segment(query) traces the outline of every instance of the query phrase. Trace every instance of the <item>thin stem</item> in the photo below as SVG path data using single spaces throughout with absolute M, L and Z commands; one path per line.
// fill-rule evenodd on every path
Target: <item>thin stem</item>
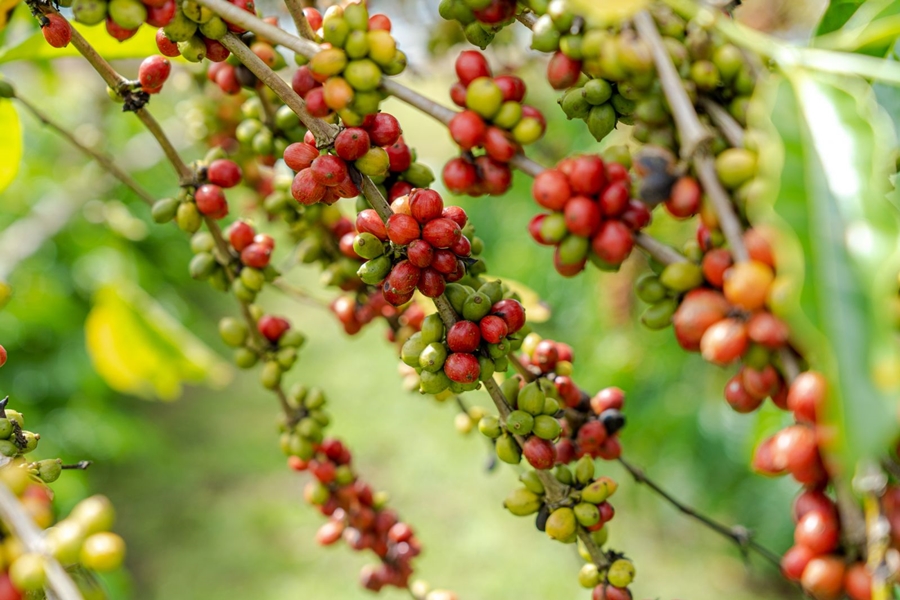
M 48 587 L 60 600 L 83 600 L 82 595 L 76 585 L 62 566 L 47 549 L 43 535 L 37 525 L 30 518 L 17 498 L 4 483 L 0 483 L 0 518 L 21 542 L 26 551 L 43 555 Z
M 780 568 L 780 556 L 763 546 L 752 540 L 751 532 L 744 527 L 739 525 L 730 527 L 702 514 L 678 500 L 648 477 L 643 470 L 633 465 L 621 457 L 617 460 L 632 476 L 635 482 L 645 485 L 682 513 L 702 523 L 710 529 L 731 540 L 739 546 L 743 552 L 753 550 L 777 568 Z
M 698 103 L 708 115 L 719 130 L 731 146 L 736 148 L 743 147 L 744 143 L 744 130 L 738 122 L 719 104 L 708 98 L 701 98 Z
M 315 33 L 312 29 L 303 11 L 303 7 L 298 0 L 285 0 L 285 4 L 295 24 L 298 34 L 305 39 L 315 40 Z
M 743 242 L 743 229 L 728 194 L 719 180 L 716 172 L 714 160 L 709 153 L 706 143 L 710 138 L 709 133 L 700 122 L 692 103 L 685 90 L 653 20 L 649 13 L 643 11 L 635 15 L 634 23 L 642 39 L 649 44 L 664 93 L 672 112 L 681 141 L 681 156 L 692 160 L 702 185 L 708 196 L 718 217 L 724 235 L 729 244 L 737 262 L 749 261 L 749 255 Z
M 235 55 L 238 60 L 249 68 L 251 72 L 267 86 L 296 113 L 300 120 L 314 135 L 318 143 L 326 145 L 332 143 L 338 131 L 338 128 L 312 116 L 307 110 L 305 102 L 283 79 L 273 71 L 237 37 L 230 33 L 220 40 L 224 46 Z M 247 14 L 244 10 L 236 9 L 240 12 Z
M 711 133 L 701 124 L 694 111 L 692 103 L 683 85 L 682 80 L 673 63 L 651 16 L 647 11 L 642 11 L 634 16 L 634 24 L 641 38 L 649 44 L 661 86 L 667 98 L 680 135 L 681 151 L 682 158 L 691 158 L 697 150 L 711 139 Z
M 328 303 L 313 296 L 305 290 L 292 285 L 282 278 L 277 278 L 271 283 L 287 296 L 297 301 L 307 305 L 329 310 Z
M 54 131 L 82 152 L 92 158 L 103 168 L 136 194 L 140 198 L 151 206 L 157 199 L 141 186 L 126 172 L 117 165 L 111 158 L 104 154 L 96 151 L 80 142 L 70 131 L 50 118 L 46 113 L 17 93 L 13 96 L 21 105 L 43 124 Z
M 645 232 L 636 232 L 634 235 L 635 243 L 645 251 L 650 256 L 661 264 L 666 265 L 681 262 L 687 262 L 687 258 L 683 255 L 673 248 L 657 240 Z

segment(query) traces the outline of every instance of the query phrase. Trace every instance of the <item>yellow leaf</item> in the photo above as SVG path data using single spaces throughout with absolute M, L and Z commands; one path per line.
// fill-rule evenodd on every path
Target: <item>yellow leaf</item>
M 219 389 L 231 380 L 231 368 L 190 332 L 168 314 L 153 298 L 135 286 L 106 286 L 98 291 L 85 324 L 86 345 L 96 371 L 115 390 L 148 399 L 174 400 L 180 395 L 183 383 L 205 384 Z
M 16 111 L 9 100 L 0 99 L 0 192 L 6 189 L 13 180 L 18 172 L 22 154 L 22 137 L 20 121 Z

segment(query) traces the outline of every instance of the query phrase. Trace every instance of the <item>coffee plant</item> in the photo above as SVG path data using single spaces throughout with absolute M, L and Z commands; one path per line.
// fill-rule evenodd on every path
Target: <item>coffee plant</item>
M 0 79 L 4 153 L 0 191 L 14 178 L 22 148 L 14 105 L 33 115 L 95 161 L 148 205 L 156 226 L 177 228 L 194 257 L 179 269 L 231 298 L 235 311 L 217 324 L 238 368 L 252 370 L 280 410 L 277 443 L 305 482 L 304 497 L 325 519 L 315 538 L 320 545 L 344 544 L 371 557 L 358 579 L 371 592 L 398 587 L 420 600 L 455 600 L 452 591 L 430 588 L 414 570 L 426 542 L 357 468 L 350 442 L 332 435 L 327 391 L 297 381 L 307 339 L 290 318 L 265 309 L 257 296 L 271 289 L 303 302 L 316 296 L 287 282 L 285 274 L 299 262 L 317 267 L 332 298 L 325 307 L 350 337 L 377 321 L 398 361 L 404 387 L 458 406 L 456 428 L 482 434 L 494 464 L 514 464 L 519 477 L 501 506 L 556 542 L 572 545 L 584 566 L 569 573 L 593 600 L 629 600 L 643 557 L 618 550 L 626 530 L 609 530 L 617 512 L 632 511 L 613 474 L 624 473 L 691 519 L 774 565 L 797 590 L 819 600 L 900 598 L 900 466 L 896 404 L 900 396 L 898 205 L 893 183 L 898 161 L 897 1 L 832 1 L 808 45 L 791 45 L 740 25 L 731 15 L 740 2 L 541 0 L 446 0 L 425 3 L 459 42 L 444 61 L 455 77 L 444 98 L 428 98 L 395 80 L 408 66 L 389 15 L 374 12 L 393 3 L 286 1 L 267 16 L 250 0 L 24 0 L 20 11 L 41 33 L 2 50 L 0 61 L 81 55 L 107 87 L 108 100 L 137 117 L 175 172 L 164 199 L 147 192 L 112 158 L 83 143 L 19 89 L 14 71 Z M 628 281 L 643 309 L 640 322 L 730 373 L 721 397 L 737 414 L 759 413 L 762 433 L 749 466 L 763 477 L 791 476 L 795 483 L 793 546 L 769 549 L 742 526 L 729 526 L 680 501 L 629 460 L 620 432 L 648 427 L 627 412 L 640 399 L 613 385 L 594 390 L 577 383 L 573 346 L 537 333 L 544 307 L 523 285 L 492 276 L 484 255 L 497 223 L 481 221 L 453 202 L 468 195 L 483 203 L 533 203 L 533 218 L 518 229 L 522 241 L 550 247 L 542 265 L 562 291 L 595 268 Z M 0 406 L 0 599 L 105 597 L 94 573 L 116 570 L 124 559 L 124 541 L 112 532 L 113 506 L 103 496 L 91 497 L 57 520 L 50 483 L 89 464 L 31 458 L 40 438 L 4 400 Z M 406 123 L 381 107 L 390 96 L 433 118 L 434 135 L 449 136 L 457 149 L 442 164 L 428 165 L 404 137 Z M 206 153 L 188 157 L 151 112 L 167 96 L 202 113 Z M 552 127 L 562 115 L 595 140 L 594 150 L 540 163 L 525 154 L 568 141 Z M 508 64 L 540 64 L 540 81 L 513 73 Z M 530 201 L 510 192 L 515 179 L 532 177 Z M 16 357 L 0 346 L 2 373 L 17 370 Z M 140 58 L 121 74 L 108 59 Z M 491 411 L 470 400 L 478 389 L 490 396 Z M 670 593 L 665 581 L 644 582 L 659 597 Z M 176 83 L 179 72 L 195 76 L 194 85 Z M 0 303 L 16 291 L 2 283 Z

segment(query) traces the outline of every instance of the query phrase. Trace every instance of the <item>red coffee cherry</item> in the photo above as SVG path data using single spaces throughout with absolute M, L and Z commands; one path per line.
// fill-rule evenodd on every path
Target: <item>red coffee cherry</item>
M 301 66 L 294 74 L 291 85 L 295 92 L 302 97 L 304 97 L 313 89 L 320 85 L 312 76 L 312 74 L 308 66 Z
M 578 80 L 581 74 L 581 62 L 570 58 L 561 52 L 556 52 L 548 63 L 547 72 L 547 77 L 550 84 L 553 89 L 562 90 L 573 87 Z
M 635 199 L 630 199 L 626 208 L 619 216 L 620 220 L 624 223 L 631 229 L 635 231 L 639 231 L 645 227 L 650 223 L 652 216 L 649 208 L 642 201 Z
M 521 303 L 513 299 L 505 299 L 497 302 L 491 308 L 490 314 L 498 316 L 506 322 L 510 334 L 517 333 L 525 324 L 526 317 L 524 308 Z
M 788 392 L 787 401 L 788 409 L 793 412 L 798 422 L 815 423 L 824 406 L 828 384 L 822 374 L 814 371 L 806 371 L 798 376 L 791 385 Z
M 415 239 L 407 246 L 407 256 L 409 261 L 414 265 L 421 268 L 429 267 L 432 263 L 434 255 L 434 249 L 429 243 L 421 239 Z
M 705 254 L 702 263 L 702 268 L 705 279 L 714 287 L 721 289 L 724 283 L 724 273 L 733 265 L 733 261 L 730 251 L 716 247 Z
M 585 196 L 574 196 L 565 205 L 564 211 L 566 226 L 569 231 L 574 234 L 583 237 L 589 237 L 595 234 L 600 226 L 602 218 L 601 214 L 600 207 L 595 201 Z
M 601 584 L 593 588 L 591 600 L 632 600 L 633 597 L 630 591 L 626 588 L 619 588 L 606 584 Z
M 675 217 L 679 219 L 685 219 L 691 217 L 699 212 L 702 196 L 702 190 L 697 180 L 689 176 L 683 176 L 676 181 L 671 191 L 670 197 L 665 203 L 666 210 Z
M 742 356 L 747 349 L 748 343 L 745 323 L 736 318 L 725 318 L 708 327 L 700 340 L 700 349 L 704 359 L 715 364 L 724 365 L 729 364 Z
M 816 555 L 810 548 L 800 545 L 796 545 L 786 551 L 781 560 L 781 570 L 785 577 L 793 581 L 800 581 L 803 572 L 808 564 Z
M 432 220 L 425 224 L 422 230 L 422 238 L 427 241 L 436 248 L 448 248 L 454 245 L 462 234 L 460 227 L 454 220 L 442 218 Z
M 628 206 L 630 198 L 629 190 L 624 183 L 616 182 L 608 186 L 601 195 L 599 201 L 600 208 L 604 216 L 609 217 L 619 216 Z
M 510 162 L 520 149 L 519 145 L 509 138 L 509 134 L 497 127 L 491 126 L 486 129 L 482 144 L 488 156 L 497 161 L 505 163 Z
M 555 376 L 554 382 L 560 397 L 566 405 L 571 408 L 577 407 L 581 401 L 581 391 L 570 377 L 566 376 Z
M 208 216 L 215 218 L 221 218 L 227 215 L 228 211 L 227 201 L 224 192 L 219 186 L 212 184 L 204 184 L 196 190 L 194 196 L 198 211 L 202 214 Z
M 608 435 L 606 429 L 600 421 L 587 421 L 578 431 L 576 442 L 579 448 L 584 452 L 592 456 L 596 456 L 600 451 L 601 446 L 607 439 Z
M 708 328 L 725 318 L 731 309 L 730 305 L 721 293 L 709 289 L 697 288 L 687 293 L 673 316 L 673 323 L 676 339 L 685 350 L 692 351 L 699 351 L 701 339 Z
M 564 257 L 561 247 L 557 246 L 554 252 L 553 261 L 554 268 L 558 273 L 564 277 L 573 277 L 583 271 L 587 262 L 587 257 L 585 256 L 579 259 L 575 259 L 568 257 Z M 575 260 L 575 262 L 566 262 L 571 260 Z
M 516 3 L 509 0 L 491 0 L 485 8 L 473 10 L 475 17 L 481 22 L 494 25 L 510 20 L 515 15 L 516 9 Z
M 535 179 L 532 188 L 532 194 L 536 202 L 541 206 L 550 210 L 557 211 L 562 211 L 566 203 L 572 195 L 572 191 L 568 179 L 564 174 L 557 170 L 547 170 L 540 173 Z
M 346 161 L 353 161 L 361 158 L 369 151 L 370 145 L 370 138 L 368 133 L 364 129 L 351 127 L 341 131 L 335 139 L 334 145 L 337 155 L 342 159 Z
M 381 14 L 374 14 L 369 19 L 369 31 L 378 30 L 382 30 L 390 32 L 392 28 L 392 24 L 390 19 L 387 15 Z
M 467 151 L 483 145 L 488 128 L 483 119 L 476 112 L 469 110 L 465 110 L 455 115 L 450 121 L 448 126 L 451 136 L 454 141 L 462 150 Z
M 774 254 L 769 242 L 760 230 L 751 228 L 744 232 L 744 242 L 751 259 L 765 264 L 774 270 L 775 264 Z
M 424 225 L 430 221 L 441 217 L 444 205 L 440 195 L 435 191 L 428 189 L 417 189 L 412 192 L 409 197 L 409 206 L 411 216 L 416 219 L 419 223 Z
M 494 315 L 489 315 L 481 319 L 479 323 L 482 338 L 489 344 L 497 344 L 508 335 L 509 329 L 506 323 L 501 317 Z
M 591 247 L 593 251 L 603 262 L 614 265 L 619 264 L 627 258 L 634 246 L 634 238 L 630 229 L 621 220 L 609 220 L 602 223 L 598 231 L 591 240 Z
M 367 128 L 371 141 L 372 145 L 384 147 L 393 145 L 398 141 L 402 132 L 399 122 L 395 117 L 387 113 L 382 112 L 376 114 L 373 119 L 371 124 Z
M 439 249 L 434 251 L 431 266 L 441 273 L 447 275 L 455 273 L 458 267 L 458 260 L 456 256 L 452 251 L 444 249 Z
M 471 243 L 465 235 L 461 235 L 457 241 L 449 248 L 456 256 L 463 257 L 467 257 L 471 255 L 472 248 Z
M 460 82 L 466 87 L 472 81 L 480 77 L 491 77 L 491 71 L 486 59 L 480 52 L 473 50 L 468 50 L 460 53 L 455 64 L 455 71 Z
M 161 28 L 156 32 L 155 40 L 158 48 L 161 54 L 167 57 L 173 57 L 180 56 L 180 52 L 176 43 L 168 39 L 163 29 Z
M 545 373 L 551 372 L 555 368 L 558 361 L 558 353 L 556 343 L 551 340 L 542 340 L 536 347 L 532 356 L 531 362 Z
M 853 600 L 871 600 L 872 594 L 872 576 L 869 572 L 864 563 L 859 562 L 852 565 L 846 569 L 844 579 L 844 588 L 847 595 Z
M 298 172 L 308 168 L 312 163 L 316 159 L 320 156 L 319 150 L 313 145 L 302 142 L 287 145 L 283 155 L 284 160 L 287 166 L 293 170 Z
M 7 361 L 8 357 L 8 353 L 6 349 L 1 345 L 0 346 L 0 367 L 2 367 Z
M 240 252 L 252 243 L 255 233 L 254 228 L 244 221 L 235 221 L 229 228 L 227 234 L 231 245 L 236 251 Z
M 259 333 L 271 342 L 276 343 L 287 330 L 291 327 L 288 321 L 279 317 L 268 315 L 264 315 L 258 321 L 257 326 Z
M 476 352 L 481 341 L 481 334 L 479 325 L 471 321 L 462 320 L 456 323 L 451 327 L 447 334 L 447 344 L 451 352 L 461 352 L 472 353 Z
M 389 158 L 389 170 L 394 173 L 401 173 L 409 169 L 412 163 L 412 153 L 410 149 L 401 138 L 398 142 L 385 148 Z
M 803 491 L 796 497 L 792 506 L 792 518 L 795 524 L 807 514 L 813 510 L 833 515 L 836 519 L 838 514 L 836 505 L 823 491 L 807 489 Z
M 62 48 L 67 46 L 71 40 L 72 34 L 71 27 L 66 19 L 56 13 L 46 14 L 47 22 L 41 29 L 43 36 L 49 45 L 56 48 Z
M 768 397 L 779 389 L 781 381 L 778 373 L 772 365 L 766 365 L 763 369 L 759 370 L 746 366 L 741 369 L 740 374 L 743 386 L 748 393 L 755 398 L 762 400 Z
M 845 565 L 843 559 L 833 556 L 825 556 L 811 559 L 804 570 L 801 579 L 801 584 L 805 591 L 818 600 L 837 600 L 842 596 Z
M 462 229 L 467 223 L 467 215 L 464 209 L 458 206 L 452 206 L 452 205 L 444 208 L 441 216 L 455 222 Z
M 593 196 L 598 194 L 602 191 L 606 184 L 606 175 L 603 161 L 600 157 L 593 155 L 578 156 L 573 160 L 570 172 L 568 176 L 571 187 L 574 192 L 581 194 Z
M 625 395 L 624 391 L 617 387 L 609 387 L 599 391 L 590 401 L 591 407 L 595 414 L 599 415 L 605 411 L 611 409 L 621 410 L 624 407 Z
M 402 246 L 406 245 L 419 238 L 422 232 L 417 221 L 411 216 L 404 214 L 394 214 L 388 219 L 386 228 L 387 234 L 391 241 L 396 244 Z
M 146 3 L 147 12 L 147 16 L 146 20 L 147 24 L 153 27 L 164 27 L 169 24 L 174 17 L 177 10 L 177 6 L 175 0 L 167 0 L 160 6 L 152 6 Z
M 306 94 L 305 98 L 307 109 L 311 115 L 319 118 L 323 118 L 327 117 L 331 114 L 331 110 L 325 99 L 324 90 L 322 87 L 315 87 Z
M 297 174 L 292 181 L 291 190 L 292 196 L 300 203 L 306 205 L 311 205 L 323 200 L 326 192 L 326 187 L 317 181 L 311 169 L 304 169 Z
M 512 101 L 521 103 L 526 93 L 526 83 L 520 78 L 513 75 L 502 75 L 494 78 L 494 82 L 500 89 L 503 94 L 503 98 L 505 102 Z
M 775 437 L 771 437 L 762 441 L 755 449 L 751 465 L 754 471 L 763 475 L 774 476 L 782 474 L 785 467 L 776 465 L 773 452 L 775 441 Z
M 444 293 L 446 286 L 445 276 L 433 268 L 427 267 L 422 270 L 417 286 L 420 292 L 425 296 L 431 298 L 435 298 Z
M 366 209 L 358 213 L 356 221 L 356 230 L 361 233 L 366 232 L 370 233 L 383 241 L 389 240 L 385 225 L 378 214 L 374 209 Z
M 795 543 L 809 548 L 817 555 L 827 554 L 835 550 L 839 543 L 840 529 L 836 517 L 831 513 L 815 510 L 811 510 L 802 517 L 796 527 L 794 535 Z
M 139 68 L 138 75 L 138 79 L 144 90 L 161 88 L 169 76 L 171 71 L 171 64 L 169 60 L 162 56 L 154 55 L 143 60 Z
M 105 27 L 109 35 L 121 42 L 133 37 L 137 32 L 137 28 L 133 29 L 126 29 L 117 24 L 111 17 L 107 17 L 105 23 Z
M 747 322 L 748 335 L 751 340 L 770 349 L 776 349 L 787 343 L 789 336 L 789 329 L 785 323 L 770 313 L 764 311 L 760 311 L 753 314 Z
M 421 269 L 415 266 L 407 260 L 403 260 L 394 265 L 386 280 L 391 288 L 402 294 L 414 291 L 417 285 L 421 273 Z
M 477 184 L 478 178 L 478 174 L 476 168 L 473 163 L 462 157 L 458 157 L 451 160 L 446 163 L 442 172 L 442 178 L 446 188 L 452 193 L 458 195 L 467 193 Z
M 444 365 L 444 371 L 450 380 L 459 383 L 473 383 L 477 381 L 480 375 L 480 366 L 477 359 L 474 355 L 466 353 L 453 353 L 448 356 Z
M 239 184 L 242 178 L 242 172 L 240 167 L 233 161 L 226 159 L 218 159 L 211 162 L 207 169 L 207 178 L 210 182 L 223 188 L 230 188 Z
M 757 397 L 749 393 L 744 386 L 741 373 L 739 373 L 731 378 L 726 385 L 724 395 L 726 400 L 733 409 L 739 413 L 749 413 L 755 411 L 762 403 L 765 397 Z
M 263 269 L 269 264 L 272 252 L 272 248 L 263 244 L 254 242 L 244 248 L 241 252 L 241 262 L 247 266 L 259 269 Z
M 546 470 L 550 469 L 555 465 L 557 457 L 556 449 L 552 442 L 540 438 L 532 434 L 525 442 L 522 449 L 522 453 L 531 466 L 538 470 Z
M 310 169 L 315 180 L 321 184 L 330 187 L 336 186 L 348 177 L 348 172 L 346 164 L 342 159 L 337 156 L 328 154 L 323 154 L 316 158 L 311 164 Z

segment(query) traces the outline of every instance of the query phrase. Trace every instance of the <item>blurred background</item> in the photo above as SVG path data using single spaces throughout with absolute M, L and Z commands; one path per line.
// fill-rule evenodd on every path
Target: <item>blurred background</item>
M 9 282 L 15 294 L 0 314 L 0 342 L 9 350 L 9 362 L 0 372 L 0 390 L 42 436 L 38 456 L 95 461 L 88 473 L 67 472 L 54 486 L 62 513 L 91 492 L 107 493 L 119 511 L 117 529 L 129 543 L 127 569 L 105 579 L 115 599 L 192 600 L 200 598 L 370 598 L 355 582 L 359 568 L 372 560 L 339 544 L 322 550 L 312 539 L 323 518 L 301 500 L 306 477 L 287 470 L 278 447 L 276 399 L 257 384 L 258 373 L 232 370 L 215 329 L 218 318 L 235 312 L 232 299 L 188 278 L 189 249 L 186 236 L 172 226 L 154 226 L 146 206 L 23 110 L 24 161 L 14 184 L 0 196 L 0 279 Z M 649 333 L 636 322 L 643 308 L 630 292 L 633 276 L 645 266 L 636 254 L 617 275 L 590 270 L 570 281 L 552 271 L 550 250 L 533 245 L 524 228 L 534 211 L 529 178 L 517 173 L 513 191 L 503 198 L 460 199 L 484 240 L 491 275 L 517 280 L 536 290 L 552 309 L 552 318 L 535 329 L 575 348 L 575 381 L 591 392 L 613 384 L 628 391 L 623 454 L 681 500 L 728 524 L 740 523 L 755 531 L 760 542 L 780 553 L 791 544 L 790 503 L 796 488 L 791 482 L 752 476 L 748 466 L 754 442 L 781 425 L 777 411 L 737 416 L 721 398 L 729 373 L 681 351 L 669 331 Z M 508 467 L 487 472 L 488 446 L 477 432 L 462 436 L 454 427 L 455 408 L 402 389 L 395 354 L 379 324 L 350 339 L 325 309 L 266 291 L 259 299 L 265 310 L 285 315 L 310 338 L 290 379 L 324 387 L 330 399 L 331 431 L 352 446 L 358 469 L 417 530 L 426 550 L 416 563 L 419 576 L 466 599 L 587 598 L 575 579 L 581 563 L 573 548 L 550 542 L 528 520 L 511 517 L 500 505 L 516 479 Z M 635 597 L 702 600 L 800 597 L 772 568 L 685 517 L 636 484 L 616 464 L 601 464 L 600 471 L 621 481 L 609 543 L 636 561 Z M 22 61 L 0 64 L 0 73 L 86 143 L 110 153 L 156 196 L 175 193 L 174 174 L 138 121 L 110 102 L 99 77 L 77 58 L 50 62 Z M 456 47 L 443 55 L 454 33 L 437 15 L 437 2 L 370 1 L 371 9 L 388 13 L 412 67 L 400 80 L 446 105 Z M 581 123 L 566 123 L 550 88 L 540 84 L 544 63 L 519 35 L 489 55 L 496 69 L 516 66 L 530 84 L 529 102 L 543 108 L 551 121 L 548 135 L 531 156 L 548 165 L 565 153 L 596 151 L 597 146 Z M 192 68 L 183 65 L 151 108 L 188 159 L 202 159 L 210 112 L 221 100 Z M 737 13 L 745 23 L 802 41 L 823 7 L 823 2 L 749 0 Z M 453 151 L 448 134 L 432 120 L 391 100 L 383 108 L 400 118 L 407 142 L 437 174 Z M 287 277 L 326 303 L 335 293 L 321 286 L 316 268 L 296 268 Z M 138 61 L 118 61 L 115 66 L 128 77 L 136 73 Z M 676 224 L 659 217 L 656 229 L 678 235 Z M 275 4 L 260 3 L 263 13 L 285 16 Z M 407 597 L 389 588 L 384 599 Z M 626 133 L 617 131 L 610 143 L 622 143 Z M 230 194 L 233 216 L 241 194 Z M 488 397 L 472 394 L 473 401 L 487 405 Z M 277 237 L 278 228 L 259 225 Z

